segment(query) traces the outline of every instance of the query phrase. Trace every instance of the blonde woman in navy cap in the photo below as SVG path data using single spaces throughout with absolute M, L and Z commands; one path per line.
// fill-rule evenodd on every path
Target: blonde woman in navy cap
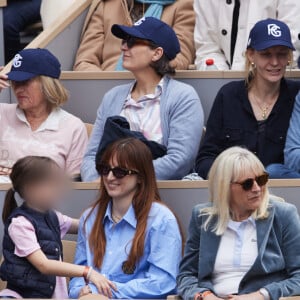
M 173 29 L 165 23 L 153 17 L 148 17 L 140 20 L 132 27 L 117 25 L 112 26 L 112 33 L 123 41 L 121 48 L 123 55 L 122 65 L 134 75 L 135 79 L 133 83 L 115 87 L 105 95 L 98 111 L 94 127 L 82 165 L 81 174 L 84 181 L 92 181 L 97 180 L 99 176 L 95 167 L 95 160 L 99 143 L 102 139 L 105 123 L 108 117 L 115 116 L 124 116 L 130 124 L 130 129 L 141 132 L 148 140 L 164 145 L 167 149 L 167 154 L 153 161 L 157 178 L 161 180 L 180 179 L 189 173 L 193 166 L 199 146 L 203 124 L 203 112 L 199 97 L 196 92 L 191 86 L 175 80 L 171 77 L 176 72 L 170 63 L 180 51 L 179 41 Z
M 232 146 L 244 146 L 257 155 L 266 168 L 270 164 L 283 162 L 283 153 L 287 131 L 296 96 L 300 87 L 300 83 L 285 79 L 284 75 L 292 60 L 294 47 L 292 43 L 290 30 L 286 24 L 274 19 L 267 19 L 256 23 L 250 33 L 246 54 L 246 80 L 232 82 L 223 86 L 217 95 L 207 123 L 207 131 L 199 151 L 196 163 L 196 170 L 201 177 L 206 178 L 210 168 L 217 156 L 226 149 Z
M 0 78 L 0 88 L 2 89 L 11 86 L 17 100 L 17 104 L 0 104 L 0 182 L 5 182 L 9 181 L 8 176 L 14 163 L 19 159 L 28 155 L 48 156 L 57 162 L 61 168 L 67 172 L 72 177 L 80 173 L 80 168 L 83 156 L 87 143 L 87 133 L 83 122 L 60 108 L 68 100 L 68 93 L 58 79 L 61 73 L 59 60 L 46 49 L 26 49 L 18 53 L 14 58 L 12 68 L 8 75 L 2 75 Z

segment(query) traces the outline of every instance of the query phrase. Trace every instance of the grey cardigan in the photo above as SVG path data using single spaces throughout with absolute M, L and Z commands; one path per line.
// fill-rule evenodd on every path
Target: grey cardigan
M 163 91 L 161 97 L 161 124 L 163 136 L 163 143 L 167 148 L 167 155 L 155 160 L 154 165 L 157 179 L 164 180 L 171 180 L 180 179 L 189 173 L 193 167 L 198 150 L 202 133 L 203 124 L 204 120 L 202 107 L 199 97 L 196 92 L 191 86 L 173 79 L 166 77 L 164 81 Z M 97 116 L 88 146 L 87 150 L 84 157 L 81 169 L 81 176 L 84 181 L 91 181 L 96 180 L 99 176 L 95 168 L 95 158 L 99 143 L 102 137 L 105 122 L 108 117 L 120 114 L 127 96 L 130 92 L 132 84 L 127 84 L 113 88 L 105 95 L 97 113 Z
M 256 220 L 257 232 L 258 255 L 252 267 L 244 277 L 241 282 L 239 288 L 239 294 L 245 294 L 257 291 L 261 288 L 267 289 L 272 300 L 277 300 L 281 297 L 300 295 L 300 222 L 296 207 L 293 205 L 276 201 L 270 201 L 269 212 L 268 218 L 264 219 Z M 185 254 L 180 266 L 180 271 L 177 281 L 179 294 L 186 300 L 191 300 L 197 292 L 202 292 L 206 290 L 215 291 L 211 279 L 219 244 L 222 236 L 218 236 L 210 230 L 205 231 L 202 225 L 206 221 L 207 216 L 200 215 L 200 211 L 207 206 L 202 204 L 195 207 L 192 216 L 189 229 L 189 235 L 185 250 Z M 214 221 L 210 226 L 214 226 Z

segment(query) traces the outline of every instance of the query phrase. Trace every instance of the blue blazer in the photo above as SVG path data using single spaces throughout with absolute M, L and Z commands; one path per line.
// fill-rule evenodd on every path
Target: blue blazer
M 300 295 L 300 222 L 296 207 L 290 204 L 271 200 L 269 207 L 269 216 L 265 219 L 256 220 L 258 251 L 258 255 L 252 267 L 246 274 L 242 280 L 239 287 L 239 294 L 245 294 L 257 291 L 261 288 L 267 289 L 272 300 L 277 300 L 281 297 Z M 200 215 L 200 211 L 209 204 L 204 205 L 202 204 L 194 207 L 189 229 L 189 236 L 187 242 L 183 259 L 180 266 L 180 271 L 177 280 L 179 294 L 186 300 L 191 300 L 197 292 L 202 292 L 206 290 L 215 291 L 211 280 L 217 253 L 221 238 L 211 231 L 216 221 L 216 217 L 211 223 L 206 232 L 202 226 L 208 217 Z

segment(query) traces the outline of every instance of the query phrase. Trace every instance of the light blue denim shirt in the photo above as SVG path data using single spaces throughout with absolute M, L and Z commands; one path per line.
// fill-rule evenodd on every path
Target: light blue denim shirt
M 113 293 L 113 298 L 137 298 L 141 299 L 160 298 L 165 298 L 169 294 L 176 292 L 176 278 L 181 258 L 182 241 L 178 224 L 176 219 L 172 212 L 164 205 L 157 203 L 153 203 L 148 218 L 148 223 L 145 240 L 145 247 L 144 254 L 137 265 L 134 273 L 130 275 L 125 274 L 122 270 L 122 263 L 127 260 L 128 255 L 135 232 L 137 223 L 133 207 L 131 206 L 121 221 L 115 225 L 111 218 L 111 205 L 108 206 L 103 223 L 104 223 L 106 238 L 106 250 L 102 266 L 99 270 L 94 265 L 94 257 L 89 245 L 89 238 L 97 213 L 97 207 L 92 213 L 90 217 L 88 218 L 84 229 L 84 222 L 90 210 L 86 211 L 81 218 L 80 223 L 77 246 L 74 264 L 81 265 L 93 266 L 98 271 L 116 284 L 118 291 Z M 70 283 L 70 298 L 78 298 L 81 289 L 85 284 L 83 278 L 73 278 Z M 98 293 L 96 288 L 93 284 L 89 284 L 93 293 Z

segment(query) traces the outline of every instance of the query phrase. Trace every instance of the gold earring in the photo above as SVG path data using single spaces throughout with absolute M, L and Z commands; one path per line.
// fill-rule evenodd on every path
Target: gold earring
M 287 66 L 290 66 L 292 62 L 290 61 L 288 61 Z

